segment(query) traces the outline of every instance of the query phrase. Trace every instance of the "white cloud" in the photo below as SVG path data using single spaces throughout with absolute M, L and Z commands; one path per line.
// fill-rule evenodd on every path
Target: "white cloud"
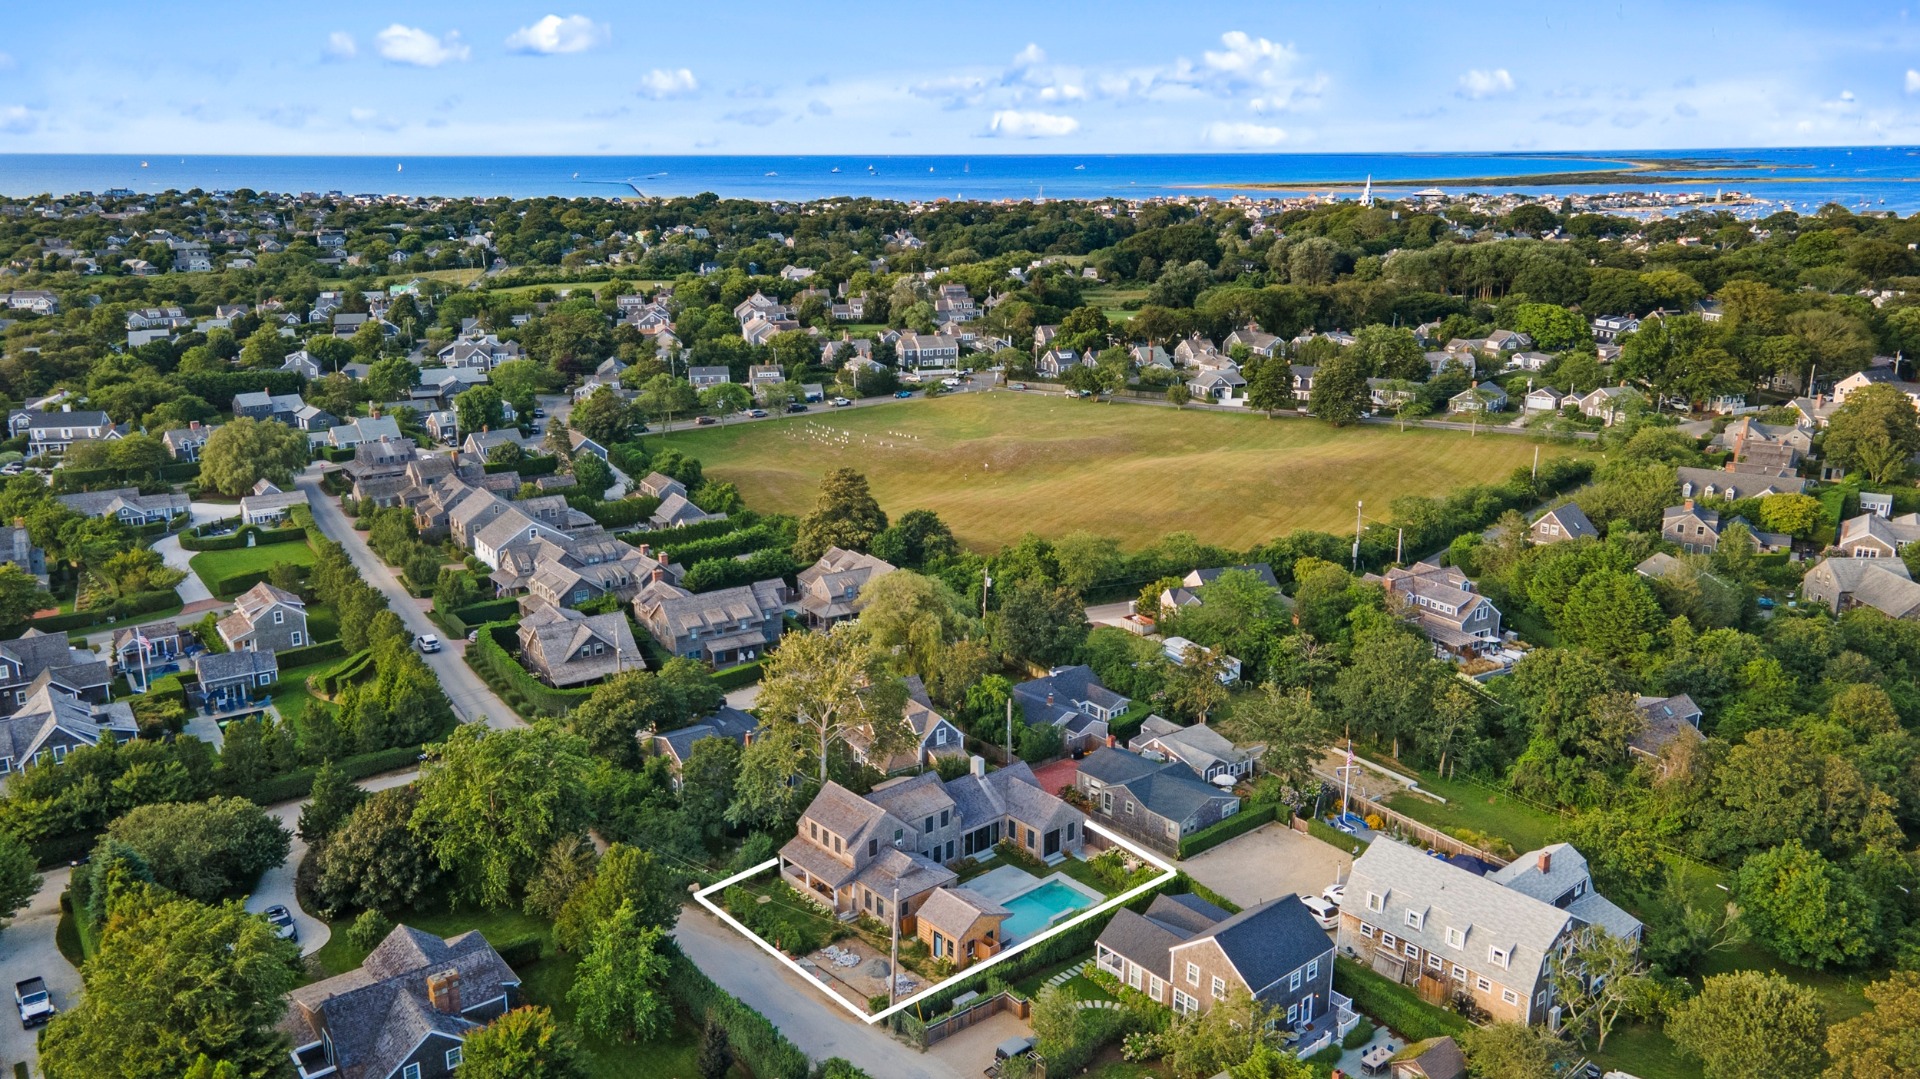
M 1031 66 L 1044 63 L 1046 59 L 1046 54 L 1042 48 L 1035 43 L 1030 43 L 1013 57 L 1013 64 L 1018 67 Z
M 1206 141 L 1215 145 L 1231 147 L 1269 147 L 1279 145 L 1287 139 L 1286 132 L 1281 128 L 1245 122 L 1216 122 L 1207 126 L 1203 133 Z
M 1906 72 L 1905 81 L 1905 88 L 1907 93 L 1911 94 L 1916 93 L 1920 93 L 1920 70 L 1910 69 Z
M 452 61 L 464 61 L 470 58 L 471 48 L 461 41 L 457 31 L 450 31 L 442 37 L 421 29 L 395 23 L 380 32 L 375 39 L 379 54 L 388 61 L 422 67 L 437 67 Z
M 558 16 L 550 14 L 531 25 L 517 30 L 506 39 L 507 46 L 514 51 L 535 54 L 565 54 L 585 51 L 607 40 L 610 35 L 610 28 L 583 15 Z
M 999 137 L 1012 138 L 1050 138 L 1070 135 L 1079 129 L 1079 122 L 1075 118 L 1035 111 L 1001 110 L 993 114 L 989 127 L 989 134 Z
M 334 60 L 349 60 L 357 57 L 358 47 L 355 38 L 349 33 L 342 31 L 333 31 L 328 37 L 324 52 L 326 58 Z
M 750 109 L 738 110 L 724 114 L 721 119 L 751 126 L 763 127 L 772 125 L 782 119 L 784 115 L 781 109 L 769 105 Z
M 0 107 L 0 132 L 23 135 L 34 131 L 38 125 L 38 120 L 29 109 L 21 105 Z
M 676 70 L 654 69 L 642 77 L 639 93 L 652 98 L 661 99 L 691 94 L 698 89 L 698 82 L 690 69 L 682 68 Z
M 1480 99 L 1510 92 L 1515 89 L 1515 81 L 1508 70 L 1501 68 L 1489 70 L 1479 69 L 1470 70 L 1459 78 L 1460 90 L 1468 97 Z
M 1291 66 L 1299 57 L 1291 46 L 1280 44 L 1264 38 L 1255 38 L 1242 31 L 1235 30 L 1224 33 L 1221 38 L 1224 50 L 1203 52 L 1203 59 L 1209 68 L 1228 75 L 1257 78 L 1263 70 L 1275 66 Z

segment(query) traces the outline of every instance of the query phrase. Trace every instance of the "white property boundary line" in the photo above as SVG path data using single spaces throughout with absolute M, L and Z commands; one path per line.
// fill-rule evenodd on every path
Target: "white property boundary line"
M 794 960 L 751 931 L 709 897 L 715 893 L 779 865 L 777 857 L 729 877 L 694 893 L 694 898 L 704 908 L 753 942 L 786 967 L 820 989 L 831 999 L 868 1024 L 874 1024 L 923 1000 L 962 978 L 975 975 L 1098 915 L 1115 908 L 1173 880 L 1178 871 L 1170 863 L 1130 842 L 1116 833 L 1089 820 L 1084 823 L 1085 828 L 1164 871 L 1152 880 L 1088 909 L 1032 938 L 1018 943 L 983 962 L 974 965 L 878 1013 L 868 1014 L 857 1005 L 810 974 Z

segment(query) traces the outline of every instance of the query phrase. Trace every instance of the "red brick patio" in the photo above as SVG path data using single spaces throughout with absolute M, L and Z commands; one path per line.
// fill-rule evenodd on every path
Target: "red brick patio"
M 1049 793 L 1056 794 L 1064 787 L 1073 785 L 1077 774 L 1077 762 L 1071 758 L 1065 758 L 1034 769 L 1035 776 L 1040 786 Z

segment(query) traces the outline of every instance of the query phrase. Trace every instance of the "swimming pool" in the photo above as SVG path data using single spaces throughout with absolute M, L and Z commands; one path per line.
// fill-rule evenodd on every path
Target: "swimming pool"
M 1091 906 L 1097 901 L 1061 881 L 1048 879 L 1036 887 L 1001 903 L 1011 913 L 1003 924 L 1003 938 L 1010 942 L 1022 941 L 1042 932 L 1057 918 L 1064 914 Z

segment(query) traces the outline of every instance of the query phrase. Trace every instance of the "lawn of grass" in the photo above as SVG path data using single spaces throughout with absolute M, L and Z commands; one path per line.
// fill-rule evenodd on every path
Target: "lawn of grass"
M 1134 310 L 1127 308 L 1126 304 L 1144 301 L 1149 290 L 1143 288 L 1122 288 L 1102 286 L 1082 290 L 1082 304 L 1101 308 L 1110 321 L 1118 321 L 1132 316 Z
M 1610 1033 L 1605 1052 L 1593 1054 L 1591 1059 L 1605 1070 L 1622 1070 L 1640 1079 L 1701 1079 L 1703 1069 L 1699 1063 L 1680 1059 L 1673 1043 L 1660 1028 L 1644 1024 L 1623 1023 Z
M 1510 795 L 1465 782 L 1423 775 L 1418 778 L 1422 788 L 1448 800 L 1444 805 L 1411 792 L 1398 792 L 1384 800 L 1388 807 L 1431 826 L 1447 831 L 1462 828 L 1505 839 L 1520 853 L 1546 846 L 1562 823 L 1562 818 L 1519 801 Z
M 649 436 L 649 446 L 673 446 L 701 459 L 709 477 L 736 483 L 748 504 L 765 511 L 805 513 L 815 500 L 819 479 L 830 469 L 848 464 L 865 472 L 882 507 L 894 518 L 916 507 L 935 510 L 970 548 L 992 550 L 1030 531 L 1055 538 L 1084 528 L 1138 549 L 1173 531 L 1192 531 L 1204 542 L 1245 548 L 1303 527 L 1342 532 L 1352 527 L 1354 499 L 1362 499 L 1382 518 L 1391 499 L 1408 494 L 1438 495 L 1462 484 L 1499 479 L 1532 460 L 1535 445 L 1524 438 L 1417 429 L 1333 428 L 1316 421 L 1090 402 L 1057 397 L 993 392 Z M 1581 451 L 1548 445 L 1547 457 Z
M 195 553 L 190 560 L 191 569 L 212 589 L 217 581 L 240 574 L 267 571 L 277 564 L 288 563 L 301 566 L 311 566 L 314 561 L 313 551 L 304 543 L 294 542 Z
M 299 729 L 308 709 L 315 704 L 316 699 L 308 689 L 306 684 L 308 676 L 319 674 L 337 667 L 341 661 L 336 659 L 281 671 L 272 694 L 274 705 L 283 718 Z

